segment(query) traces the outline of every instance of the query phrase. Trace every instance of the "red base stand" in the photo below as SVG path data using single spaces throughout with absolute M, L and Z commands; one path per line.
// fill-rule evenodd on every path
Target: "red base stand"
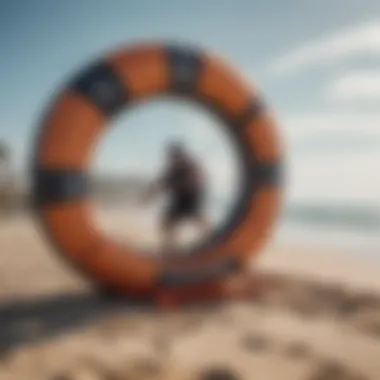
M 226 300 L 230 300 L 243 299 L 250 295 L 251 292 L 247 286 L 247 282 L 239 278 L 232 281 L 227 281 L 215 283 L 197 285 L 197 286 L 168 289 L 162 290 L 157 292 L 155 298 L 155 302 L 158 307 L 165 310 L 174 309 L 181 306 L 191 304 L 198 303 L 216 302 Z
M 170 309 L 174 309 L 180 306 L 193 303 L 201 303 L 220 300 L 225 298 L 225 285 L 220 283 L 213 283 L 211 284 L 205 284 L 189 287 L 185 287 L 169 289 L 158 291 L 155 298 L 156 304 L 159 308 L 167 310 Z

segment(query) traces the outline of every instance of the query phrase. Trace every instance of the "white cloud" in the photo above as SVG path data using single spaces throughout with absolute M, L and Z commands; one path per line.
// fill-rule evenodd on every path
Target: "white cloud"
M 343 137 L 348 135 L 361 137 L 365 136 L 380 139 L 380 114 L 361 114 L 357 113 L 341 114 L 321 114 L 287 115 L 282 118 L 282 129 L 284 138 L 288 148 L 286 153 L 287 157 L 287 198 L 292 201 L 334 201 L 344 203 L 364 202 L 380 206 L 380 177 L 376 175 L 380 158 L 380 150 L 370 149 L 362 149 L 361 139 L 358 138 L 358 149 L 355 148 L 355 144 L 350 145 L 350 150 L 342 149 L 339 143 L 339 135 Z M 293 143 L 312 143 L 313 138 L 322 136 L 325 141 L 329 140 L 336 145 L 335 149 L 325 150 L 315 149 L 313 154 L 301 154 L 293 149 L 288 149 L 294 147 Z
M 380 20 L 375 21 L 351 28 L 343 30 L 334 34 L 326 35 L 297 48 L 278 58 L 269 69 L 270 73 L 280 75 L 289 74 L 310 65 L 317 64 L 322 64 L 363 54 L 380 55 Z
M 311 135 L 317 133 L 324 133 L 327 135 L 338 132 L 350 132 L 375 136 L 380 137 L 380 113 L 363 113 L 349 112 L 347 113 L 321 113 L 309 114 L 287 115 L 285 114 L 279 118 L 279 127 L 285 139 L 291 139 Z
M 339 203 L 366 203 L 376 205 L 380 208 L 380 179 L 376 174 L 378 171 L 378 164 L 380 161 L 380 152 L 373 151 L 368 153 L 362 152 L 359 154 L 354 153 L 342 157 L 327 155 L 321 155 L 304 159 L 296 159 L 291 156 L 288 162 L 287 172 L 288 184 L 288 199 L 292 201 L 310 201 L 314 200 L 335 201 Z
M 327 90 L 327 96 L 331 99 L 336 101 L 345 100 L 369 100 L 380 99 L 380 71 L 359 71 L 355 72 L 350 72 L 342 76 L 332 83 Z

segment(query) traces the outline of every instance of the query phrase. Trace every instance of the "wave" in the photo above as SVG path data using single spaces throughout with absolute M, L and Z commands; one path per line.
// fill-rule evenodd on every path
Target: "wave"
M 333 205 L 325 204 L 294 204 L 286 207 L 284 213 L 284 219 L 289 221 L 302 223 L 324 225 L 332 225 L 368 229 L 376 229 L 380 228 L 380 209 L 372 206 Z

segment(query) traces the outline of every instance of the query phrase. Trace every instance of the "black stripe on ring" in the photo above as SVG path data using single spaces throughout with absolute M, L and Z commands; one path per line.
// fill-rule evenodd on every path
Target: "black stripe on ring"
M 38 168 L 35 172 L 35 179 L 33 191 L 33 199 L 36 204 L 41 205 L 55 204 L 61 202 L 78 200 L 86 197 L 89 192 L 89 184 L 85 174 L 81 171 L 67 170 L 55 170 Z
M 256 162 L 250 165 L 250 169 L 248 174 L 249 176 L 248 181 L 249 187 L 254 189 L 263 186 L 278 187 L 282 182 L 282 165 L 280 162 L 266 163 L 265 164 Z
M 190 270 L 185 268 L 181 269 L 167 269 L 158 280 L 158 286 L 162 288 L 169 288 L 199 284 L 215 281 L 223 278 L 237 271 L 240 266 L 240 262 L 234 257 L 230 257 L 220 261 L 211 265 L 203 266 L 191 269 Z
M 244 182 L 242 185 L 240 197 L 235 207 L 215 238 L 210 244 L 222 241 L 226 235 L 227 235 L 237 227 L 245 218 L 250 209 L 252 197 L 260 188 L 267 187 L 276 188 L 280 186 L 282 181 L 282 168 L 281 163 L 276 162 L 274 163 L 268 163 L 264 164 L 256 162 L 257 163 L 247 163 L 243 174 L 245 177 L 243 178 Z
M 247 108 L 237 117 L 237 121 L 236 124 L 241 127 L 245 127 L 253 120 L 258 118 L 262 115 L 267 111 L 267 107 L 264 101 L 261 97 L 257 97 L 253 99 L 252 99 L 249 104 Z
M 72 90 L 82 95 L 88 99 L 100 109 L 105 116 L 111 117 L 120 111 L 129 99 L 128 91 L 115 72 L 106 62 L 98 62 L 84 69 L 72 82 L 69 87 Z
M 166 58 L 168 63 L 170 76 L 169 91 L 172 91 L 182 93 L 191 93 L 195 91 L 200 73 L 203 63 L 202 53 L 200 51 L 190 48 L 186 48 L 174 45 L 170 45 L 165 47 Z

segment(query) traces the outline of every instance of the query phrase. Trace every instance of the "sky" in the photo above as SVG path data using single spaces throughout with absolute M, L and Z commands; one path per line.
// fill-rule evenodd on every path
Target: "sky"
M 23 170 L 27 166 L 32 140 L 46 106 L 54 92 L 85 64 L 116 47 L 148 40 L 173 41 L 200 46 L 216 53 L 226 59 L 260 90 L 267 102 L 276 112 L 280 132 L 286 148 L 287 199 L 300 202 L 339 202 L 345 204 L 363 204 L 380 207 L 380 2 L 376 0 L 271 0 L 263 1 L 241 0 L 159 0 L 91 0 L 44 1 L 0 0 L 0 137 L 13 146 L 17 170 Z M 167 100 L 139 106 L 114 122 L 95 154 L 93 169 L 101 171 L 148 173 L 152 176 L 161 164 L 162 144 L 169 138 L 182 138 L 187 140 L 190 147 L 206 164 L 216 188 L 225 193 L 232 193 L 237 175 L 237 160 L 227 138 L 211 116 L 203 114 L 192 106 Z

